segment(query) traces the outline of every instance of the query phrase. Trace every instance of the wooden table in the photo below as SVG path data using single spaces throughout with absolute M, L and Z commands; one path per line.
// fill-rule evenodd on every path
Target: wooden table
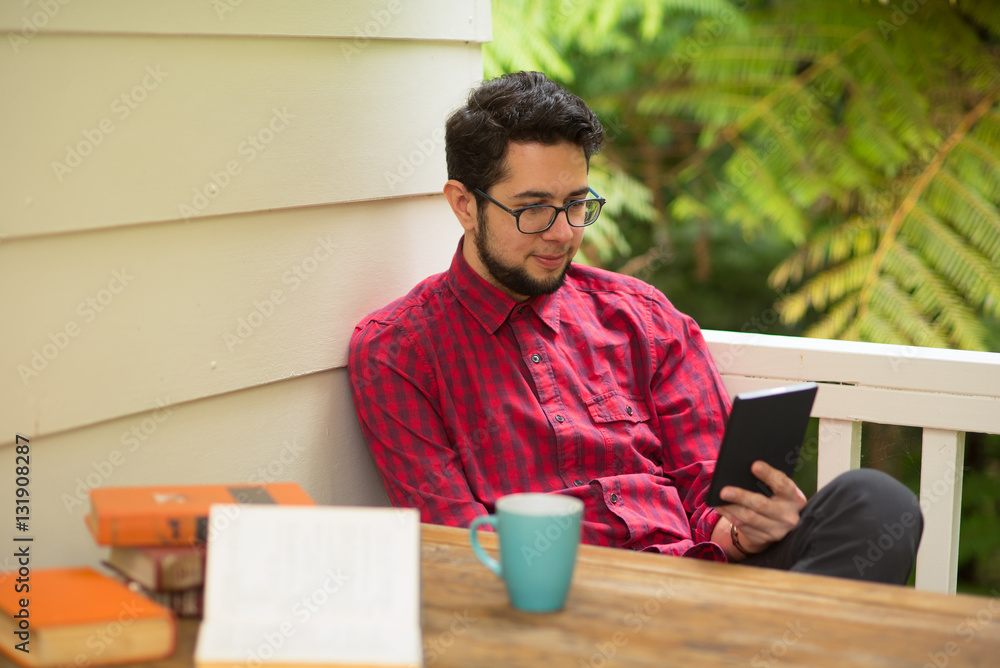
M 901 666 L 1000 666 L 1000 597 L 934 594 L 911 589 L 581 545 L 574 582 L 563 612 L 533 615 L 511 609 L 502 583 L 473 557 L 465 530 L 426 525 L 422 526 L 422 621 L 426 666 L 506 666 L 565 666 L 599 668 L 606 666 L 803 666 L 808 667 Z M 165 668 L 190 667 L 197 622 L 181 622 L 180 644 L 174 659 L 144 665 Z M 495 534 L 482 533 L 481 542 L 495 553 Z

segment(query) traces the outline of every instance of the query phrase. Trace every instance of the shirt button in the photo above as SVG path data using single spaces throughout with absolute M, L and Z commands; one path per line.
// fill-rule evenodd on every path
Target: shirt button
M 633 409 L 631 406 L 627 406 L 626 408 L 626 412 L 629 416 L 633 415 Z
M 564 422 L 564 418 L 562 415 L 558 414 L 556 416 L 555 414 L 555 419 L 558 423 L 562 423 Z
M 574 486 L 580 486 L 583 484 L 581 480 L 579 479 L 574 479 L 573 482 Z
M 613 493 L 610 498 L 611 503 L 613 504 L 617 504 L 618 500 L 618 495 Z
M 538 364 L 541 360 L 541 359 L 540 355 L 536 354 L 532 354 L 530 359 L 533 363 Z

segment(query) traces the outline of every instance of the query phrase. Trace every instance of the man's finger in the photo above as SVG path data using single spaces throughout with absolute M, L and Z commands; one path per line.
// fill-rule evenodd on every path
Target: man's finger
M 772 490 L 775 495 L 787 498 L 797 498 L 805 502 L 805 495 L 797 486 L 792 479 L 783 472 L 771 466 L 762 460 L 759 460 L 754 462 L 751 468 L 752 473 Z
M 768 497 L 739 487 L 731 486 L 726 486 L 720 492 L 720 498 L 729 503 L 759 511 L 767 505 L 769 501 Z
M 762 543 L 765 545 L 777 541 L 787 533 L 787 528 L 742 506 L 727 505 L 716 508 L 720 515 L 736 526 L 740 532 L 746 536 L 748 540 L 756 544 Z

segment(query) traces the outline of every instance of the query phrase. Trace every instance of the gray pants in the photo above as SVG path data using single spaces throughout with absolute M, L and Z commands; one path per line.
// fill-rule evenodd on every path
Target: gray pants
M 916 496 L 903 485 L 888 475 L 872 469 L 857 469 L 840 475 L 820 490 L 809 500 L 801 513 L 799 525 L 783 539 L 762 552 L 746 559 L 743 563 L 756 566 L 893 584 L 906 584 L 912 571 L 923 528 L 923 519 Z

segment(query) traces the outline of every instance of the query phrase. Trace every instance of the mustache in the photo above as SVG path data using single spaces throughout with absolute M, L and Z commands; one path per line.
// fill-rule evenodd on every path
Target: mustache
M 538 255 L 548 257 L 555 257 L 569 254 L 571 250 L 570 246 L 565 248 L 561 249 L 546 250 L 538 252 L 534 252 L 531 254 Z

